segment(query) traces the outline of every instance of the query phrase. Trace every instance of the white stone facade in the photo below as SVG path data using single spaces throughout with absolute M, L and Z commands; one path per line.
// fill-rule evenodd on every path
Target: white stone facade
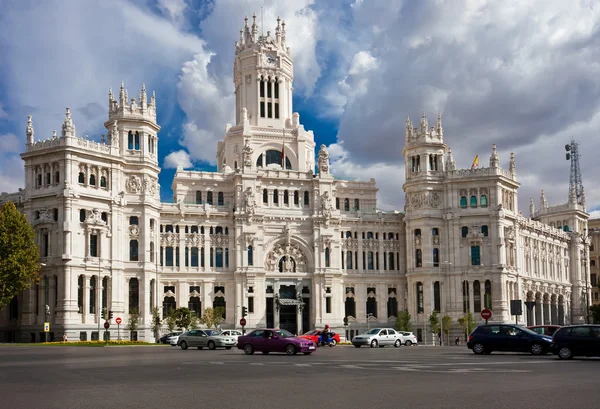
M 285 36 L 285 24 L 278 20 L 275 34 L 259 37 L 256 23 L 244 26 L 235 51 L 234 76 L 237 124 L 229 125 L 217 149 L 218 172 L 201 172 L 178 169 L 172 183 L 175 203 L 160 203 L 158 179 L 156 102 L 154 94 L 148 103 L 145 88 L 131 100 L 122 84 L 118 101 L 109 93 L 108 139 L 98 143 L 77 136 L 68 108 L 61 135 L 35 142 L 31 116 L 26 129 L 25 190 L 0 196 L 0 201 L 14 200 L 33 224 L 40 249 L 43 280 L 0 312 L 0 340 L 39 341 L 43 322 L 48 319 L 55 339 L 66 332 L 70 339 L 96 338 L 104 307 L 126 322 L 129 312 L 136 307 L 143 317 L 138 340 L 155 340 L 150 328 L 152 307 L 159 306 L 163 317 L 168 308 L 185 306 L 200 312 L 209 306 L 226 306 L 225 327 L 239 327 L 242 307 L 248 308 L 247 327 L 278 326 L 299 332 L 328 324 L 342 333 L 344 316 L 349 318 L 349 335 L 370 325 L 394 325 L 398 309 L 410 311 L 415 331 L 421 335 L 427 317 L 435 308 L 455 320 L 471 310 L 477 318 L 482 308 L 490 306 L 497 321 L 515 321 L 509 310 L 509 299 L 531 300 L 533 309 L 518 319 L 521 324 L 582 322 L 584 311 L 582 300 L 582 244 L 557 226 L 583 232 L 588 218 L 584 208 L 571 200 L 563 207 L 549 208 L 546 203 L 530 220 L 518 212 L 516 164 L 512 155 L 508 171 L 501 168 L 495 145 L 487 168 L 456 169 L 451 151 L 444 143 L 441 116 L 431 128 L 424 114 L 417 129 L 407 120 L 404 154 L 406 203 L 404 212 L 377 211 L 375 180 L 365 182 L 337 180 L 330 173 L 329 156 L 323 144 L 315 157 L 314 134 L 305 130 L 292 107 L 293 64 Z M 50 305 L 50 315 L 46 318 L 43 305 Z M 116 338 L 114 319 L 110 338 Z

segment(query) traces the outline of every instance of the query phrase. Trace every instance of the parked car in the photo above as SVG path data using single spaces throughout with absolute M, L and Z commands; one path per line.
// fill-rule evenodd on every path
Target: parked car
M 180 332 L 178 333 L 174 333 L 174 335 L 168 337 L 167 340 L 167 344 L 171 345 L 172 346 L 177 346 L 180 335 L 184 334 Z
M 536 326 L 528 326 L 527 328 L 541 335 L 544 335 L 552 337 L 557 330 L 561 328 L 561 326 L 555 325 L 540 325 Z
M 416 336 L 415 336 L 413 332 L 397 331 L 398 334 L 400 334 L 401 343 L 406 346 L 417 345 L 418 345 L 418 341 Z
M 540 355 L 545 354 L 549 351 L 552 340 L 550 337 L 536 333 L 526 328 L 515 325 L 505 324 L 487 324 L 478 326 L 469 336 L 467 347 L 472 350 L 476 354 L 489 354 L 493 351 L 524 352 L 529 352 L 535 355 Z
M 179 339 L 177 345 L 181 347 L 181 349 L 185 350 L 189 347 L 197 347 L 198 349 L 202 349 L 207 346 L 209 350 L 213 350 L 219 347 L 230 349 L 236 344 L 236 340 L 232 337 L 226 336 L 222 336 L 219 331 L 209 330 L 191 330 L 179 336 Z
M 317 345 L 319 345 L 319 339 L 322 331 L 320 330 L 315 330 L 317 329 L 306 332 L 298 337 L 301 338 L 309 339 L 315 343 Z M 339 334 L 330 331 L 329 335 L 331 338 L 331 344 L 335 346 L 336 345 L 341 341 Z
M 401 345 L 402 341 L 401 335 L 391 328 L 374 328 L 365 333 L 355 336 L 351 342 L 357 349 L 363 345 L 368 345 L 372 348 L 390 346 L 398 347 Z
M 227 329 L 229 330 L 225 330 L 221 331 L 220 335 L 228 337 L 234 338 L 237 344 L 237 338 L 242 335 L 243 335 L 241 331 L 232 329 Z
M 304 338 L 296 337 L 288 331 L 283 329 L 256 329 L 248 334 L 238 337 L 237 348 L 244 350 L 245 354 L 251 355 L 255 352 L 259 352 L 266 354 L 273 352 L 280 352 L 289 355 L 294 355 L 300 352 L 306 355 L 309 355 L 316 350 L 316 344 L 311 340 Z
M 170 332 L 172 333 L 168 333 L 160 337 L 157 342 L 158 343 L 168 344 L 168 338 L 172 337 L 173 336 L 179 335 L 183 332 Z
M 574 326 L 561 327 L 554 335 L 551 348 L 552 353 L 556 354 L 561 359 L 570 359 L 576 356 L 596 357 L 600 356 L 600 325 L 578 325 Z

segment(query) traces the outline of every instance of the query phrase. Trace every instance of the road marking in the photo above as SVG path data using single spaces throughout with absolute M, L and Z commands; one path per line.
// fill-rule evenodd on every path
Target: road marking
M 250 365 L 260 366 L 264 366 L 264 363 L 250 363 Z
M 311 364 L 295 364 L 295 366 L 304 367 L 311 367 Z
M 343 368 L 354 369 L 363 369 L 363 367 L 355 365 L 341 365 L 339 366 Z
M 224 365 L 224 362 L 210 361 L 211 365 L 212 364 Z

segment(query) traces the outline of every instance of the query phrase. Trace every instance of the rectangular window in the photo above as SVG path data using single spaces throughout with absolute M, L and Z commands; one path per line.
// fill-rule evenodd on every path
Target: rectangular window
M 272 118 L 272 110 L 273 106 L 272 106 L 273 104 L 272 103 L 268 103 L 267 106 L 267 110 L 268 118 Z
M 434 248 L 433 251 L 433 266 L 435 267 L 439 267 L 439 250 L 438 248 Z
M 471 265 L 479 265 L 481 264 L 480 255 L 480 247 L 478 246 L 471 246 Z
M 205 267 L 205 250 L 203 246 L 201 249 L 200 247 L 200 265 L 202 268 Z
M 43 238 L 43 257 L 48 257 L 49 255 L 49 237 L 48 233 L 44 233 Z
M 178 267 L 180 266 L 180 251 L 179 247 L 176 247 L 175 250 L 175 266 Z
M 273 84 L 272 82 L 268 82 L 267 84 L 266 82 L 267 92 L 267 98 L 272 98 L 272 89 L 271 85 Z
M 348 251 L 346 254 L 346 265 L 347 269 L 353 269 L 353 260 L 352 251 Z
M 440 312 L 440 283 L 441 282 L 438 281 L 434 282 L 434 311 Z
M 331 313 L 331 297 L 326 297 L 326 313 Z
M 264 118 L 265 116 L 265 103 L 266 102 L 262 101 L 260 103 L 260 117 Z
M 369 252 L 367 253 L 368 261 L 367 259 L 368 270 L 372 270 L 374 269 L 373 256 L 373 252 Z
M 248 297 L 248 313 L 254 313 L 254 297 Z
M 216 248 L 216 255 L 215 259 L 216 263 L 216 267 L 223 267 L 223 248 Z
M 274 117 L 277 119 L 279 119 L 279 103 L 275 103 L 274 106 Z
M 166 247 L 165 250 L 165 257 L 166 261 L 165 265 L 168 266 L 173 266 L 173 254 L 174 250 L 173 247 Z
M 189 267 L 189 255 L 188 251 L 189 249 L 190 248 L 186 247 L 184 249 L 184 265 L 185 267 Z
M 192 249 L 191 247 L 191 266 L 194 267 L 198 267 L 198 249 L 197 247 L 193 247 Z
M 91 235 L 90 236 L 90 256 L 93 257 L 98 257 L 98 236 L 94 234 L 93 234 Z
M 420 281 L 416 283 L 417 301 L 417 313 L 422 313 L 424 312 L 423 285 Z

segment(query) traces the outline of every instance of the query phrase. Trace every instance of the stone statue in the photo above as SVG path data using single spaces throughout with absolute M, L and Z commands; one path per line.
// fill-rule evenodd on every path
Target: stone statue
M 245 191 L 245 204 L 246 212 L 252 215 L 255 213 L 255 198 L 252 187 L 248 187 Z
M 322 196 L 322 208 L 324 217 L 329 218 L 332 216 L 332 205 L 328 190 Z
M 248 167 L 252 166 L 252 158 L 253 150 L 251 147 L 248 139 L 246 139 L 245 144 L 243 150 L 243 158 L 244 166 Z
M 117 121 L 114 121 L 112 127 L 109 140 L 111 146 L 119 147 L 119 139 L 118 126 Z
M 322 174 L 329 174 L 329 155 L 327 151 L 326 146 L 322 144 L 319 151 L 318 156 L 318 163 L 319 173 Z

